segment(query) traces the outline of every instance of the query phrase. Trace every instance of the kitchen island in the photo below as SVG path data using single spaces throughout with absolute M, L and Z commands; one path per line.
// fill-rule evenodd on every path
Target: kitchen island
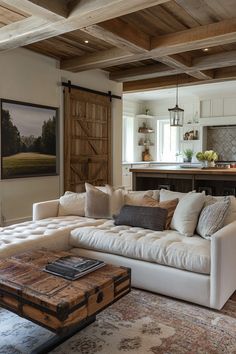
M 199 191 L 204 191 L 208 194 L 217 195 L 235 195 L 236 191 L 236 168 L 213 168 L 209 169 L 205 168 L 182 168 L 179 166 L 161 166 L 159 167 L 133 168 L 129 169 L 132 173 L 132 180 L 133 190 L 159 189 L 163 188 L 176 191 L 187 192 L 194 190 Z

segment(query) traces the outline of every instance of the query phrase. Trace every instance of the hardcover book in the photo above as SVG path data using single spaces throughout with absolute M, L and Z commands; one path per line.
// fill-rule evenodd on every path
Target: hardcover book
M 102 261 L 85 258 L 77 256 L 66 256 L 58 259 L 46 265 L 44 270 L 49 273 L 66 278 L 66 279 L 73 280 L 77 279 L 91 272 L 104 266 L 106 264 Z

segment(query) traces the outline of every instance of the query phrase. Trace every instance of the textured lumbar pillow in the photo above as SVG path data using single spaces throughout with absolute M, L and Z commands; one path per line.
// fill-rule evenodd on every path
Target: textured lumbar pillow
M 106 193 L 100 190 L 88 183 L 85 183 L 86 193 L 85 212 L 85 216 L 95 218 L 111 218 L 113 214 L 117 214 L 120 210 L 124 203 L 124 191 L 121 189 L 114 190 L 113 188 L 106 184 Z
M 85 193 L 84 193 L 65 192 L 65 194 L 64 195 L 60 197 L 59 202 L 58 216 L 74 215 L 81 216 L 85 216 L 85 199 L 86 193 Z
M 197 233 L 204 238 L 209 239 L 212 235 L 223 227 L 226 216 L 230 206 L 230 197 L 224 197 L 224 199 L 204 207 L 200 215 L 197 227 Z
M 189 192 L 180 200 L 175 210 L 171 223 L 171 229 L 176 230 L 185 236 L 193 236 L 194 232 L 196 228 L 200 212 L 204 204 L 205 198 L 205 193 L 195 193 Z
M 173 215 L 179 201 L 178 199 L 175 199 L 167 201 L 159 202 L 153 198 L 152 198 L 148 196 L 144 196 L 142 200 L 142 204 L 141 205 L 145 206 L 154 207 L 158 207 L 163 208 L 167 210 L 167 215 L 165 229 L 169 229 Z
M 167 214 L 167 210 L 162 208 L 156 207 L 139 206 L 129 205 L 124 205 L 118 215 L 114 217 L 115 225 L 127 225 L 135 227 L 140 227 L 158 231 L 162 231 L 165 229 Z

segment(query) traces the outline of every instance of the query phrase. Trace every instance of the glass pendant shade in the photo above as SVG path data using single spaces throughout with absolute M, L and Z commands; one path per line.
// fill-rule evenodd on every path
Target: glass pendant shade
M 174 108 L 170 108 L 168 109 L 170 116 L 170 126 L 173 127 L 181 127 L 183 126 L 184 110 L 179 107 L 178 104 L 178 84 L 177 82 L 176 91 L 176 105 Z
M 177 103 L 176 106 L 173 108 L 168 109 L 170 116 L 170 126 L 181 126 L 179 127 L 183 126 L 184 110 L 178 107 Z

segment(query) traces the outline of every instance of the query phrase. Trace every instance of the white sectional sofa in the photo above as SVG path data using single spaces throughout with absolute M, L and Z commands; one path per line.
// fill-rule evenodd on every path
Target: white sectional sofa
M 115 226 L 113 220 L 88 218 L 79 216 L 58 216 L 59 200 L 55 200 L 34 204 L 33 209 L 33 221 L 7 227 L 0 229 L 0 258 L 6 257 L 19 252 L 38 248 L 59 249 L 70 249 L 77 255 L 103 260 L 108 263 L 130 267 L 132 271 L 132 286 L 170 296 L 220 310 L 230 296 L 236 289 L 236 220 L 230 223 L 215 233 L 210 241 L 197 235 L 190 237 L 185 237 L 175 230 L 155 231 L 141 228 L 122 225 Z

